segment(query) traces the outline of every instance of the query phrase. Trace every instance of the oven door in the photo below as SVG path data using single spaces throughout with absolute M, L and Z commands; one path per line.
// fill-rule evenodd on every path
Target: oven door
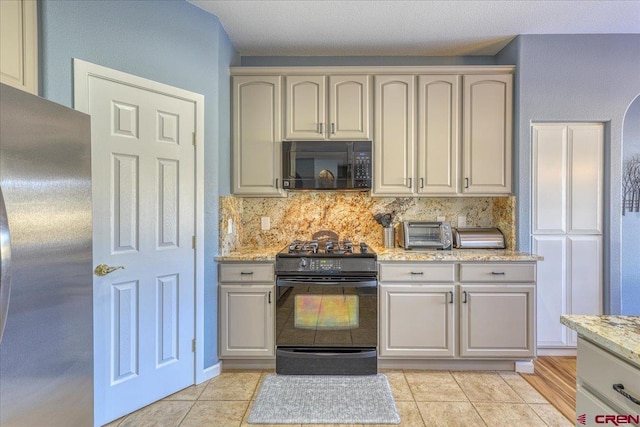
M 279 277 L 276 281 L 279 298 L 276 308 L 276 344 L 278 348 L 375 348 L 377 344 L 377 282 L 375 277 L 293 277 L 283 278 Z

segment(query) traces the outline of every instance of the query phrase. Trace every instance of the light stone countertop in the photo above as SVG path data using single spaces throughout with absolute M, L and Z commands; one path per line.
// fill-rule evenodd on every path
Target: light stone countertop
M 564 325 L 574 330 L 580 335 L 605 348 L 622 358 L 640 367 L 640 316 L 589 315 L 561 315 L 560 322 Z
M 401 248 L 388 249 L 377 247 L 373 247 L 377 254 L 377 261 L 432 261 L 455 262 L 494 262 L 539 261 L 543 259 L 541 256 L 518 251 L 487 249 L 472 249 L 440 251 L 433 250 L 417 251 L 407 251 Z M 219 262 L 238 261 L 275 261 L 276 254 L 284 247 L 267 247 L 263 248 L 241 248 L 228 254 L 215 257 L 214 259 Z

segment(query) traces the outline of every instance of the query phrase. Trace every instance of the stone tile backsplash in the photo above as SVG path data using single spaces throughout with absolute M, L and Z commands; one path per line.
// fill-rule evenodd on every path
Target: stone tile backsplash
M 331 230 L 337 233 L 341 239 L 349 239 L 355 242 L 364 241 L 377 246 L 382 246 L 382 228 L 372 217 L 377 213 L 395 213 L 394 223 L 405 220 L 420 220 L 435 221 L 439 217 L 443 217 L 455 227 L 459 216 L 466 216 L 467 226 L 496 226 L 505 234 L 507 249 L 515 249 L 515 197 L 384 198 L 375 198 L 366 193 L 330 192 L 299 192 L 290 194 L 285 198 L 246 198 L 231 196 L 220 196 L 220 256 L 243 247 L 282 247 L 295 239 L 310 239 L 312 234 L 320 230 Z M 261 219 L 264 215 L 270 218 L 271 230 L 261 230 Z M 233 221 L 232 233 L 228 233 L 228 219 Z

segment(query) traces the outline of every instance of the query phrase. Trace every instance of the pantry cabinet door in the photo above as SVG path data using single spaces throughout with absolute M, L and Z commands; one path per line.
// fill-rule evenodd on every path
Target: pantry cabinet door
M 418 141 L 417 162 L 418 172 L 417 193 L 422 194 L 455 195 L 458 189 L 459 104 L 458 101 L 460 76 L 425 75 L 418 78 Z
M 568 126 L 568 157 L 569 213 L 569 234 L 602 234 L 603 166 L 603 137 L 604 127 L 602 123 L 597 124 L 583 125 L 578 124 Z
M 464 92 L 463 103 L 463 115 L 464 119 L 463 130 L 463 193 L 474 194 L 511 194 L 512 108 L 512 75 L 465 75 L 463 79 Z
M 327 123 L 326 116 L 326 101 L 325 97 L 326 91 L 325 76 L 286 76 L 285 123 L 285 138 L 291 140 L 320 140 L 325 139 L 325 135 Z
M 330 139 L 370 139 L 370 98 L 369 94 L 370 88 L 370 76 L 364 75 L 339 75 L 329 77 L 329 124 L 327 132 Z
M 567 126 L 549 125 L 533 125 L 532 130 L 532 179 L 533 183 L 532 194 L 532 234 L 561 234 L 566 233 L 567 177 Z
M 414 76 L 400 75 L 384 75 L 375 77 L 375 103 L 374 114 L 375 120 L 374 143 L 374 195 L 404 195 L 413 194 L 415 180 L 414 159 L 415 143 L 415 89 Z

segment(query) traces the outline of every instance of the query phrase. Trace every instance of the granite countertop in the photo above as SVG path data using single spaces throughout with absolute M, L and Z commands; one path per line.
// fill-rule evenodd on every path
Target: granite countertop
M 578 334 L 603 347 L 640 367 L 640 316 L 587 315 L 561 315 L 560 322 L 564 325 L 576 331 Z
M 506 250 L 484 249 L 472 249 L 441 251 L 406 251 L 402 248 L 386 249 L 387 248 L 373 247 L 377 254 L 378 261 L 441 261 L 448 262 L 471 261 L 487 262 L 506 261 L 538 261 L 544 258 L 533 254 L 522 252 Z M 228 254 L 215 257 L 215 261 L 275 261 L 275 256 L 283 247 L 267 247 L 263 248 L 240 248 Z

